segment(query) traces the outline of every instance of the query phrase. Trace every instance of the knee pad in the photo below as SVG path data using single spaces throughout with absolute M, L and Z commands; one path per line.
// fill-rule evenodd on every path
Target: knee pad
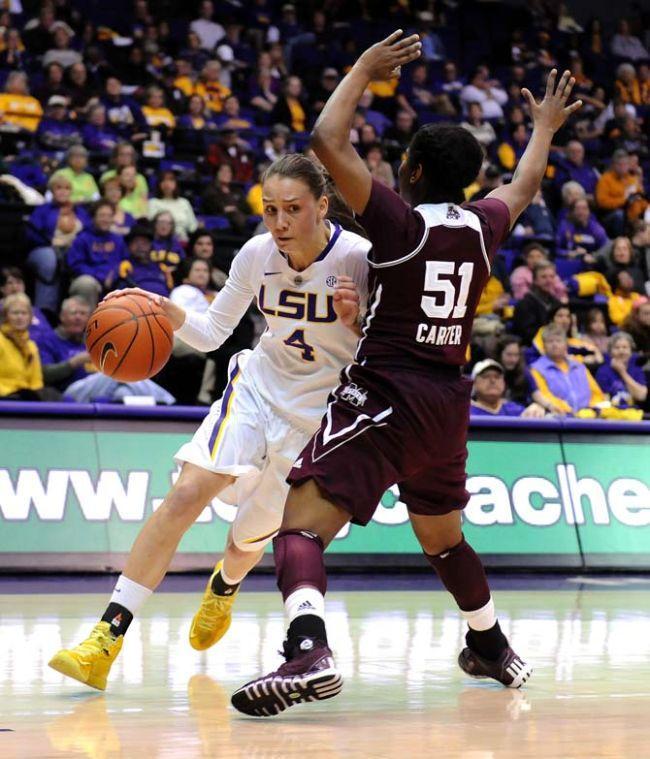
M 286 530 L 280 532 L 273 541 L 277 580 L 278 586 L 285 600 L 296 589 L 303 586 L 311 586 L 317 588 L 324 596 L 327 588 L 327 579 L 323 560 L 324 548 L 323 542 L 317 534 L 307 530 Z

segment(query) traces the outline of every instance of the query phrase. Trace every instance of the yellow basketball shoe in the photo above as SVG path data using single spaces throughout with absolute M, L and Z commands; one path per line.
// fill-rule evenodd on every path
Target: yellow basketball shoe
M 206 650 L 215 644 L 225 635 L 229 628 L 232 620 L 232 608 L 238 589 L 230 595 L 216 595 L 212 590 L 212 582 L 215 576 L 222 569 L 223 561 L 219 561 L 209 579 L 203 595 L 200 608 L 193 618 L 189 634 L 190 645 L 197 650 Z
M 105 690 L 107 682 L 107 677 L 113 662 L 119 653 L 123 643 L 123 636 L 115 637 L 111 634 L 109 622 L 100 621 L 93 629 L 89 637 L 73 649 L 63 649 L 56 653 L 48 663 L 51 668 L 67 676 L 99 690 Z

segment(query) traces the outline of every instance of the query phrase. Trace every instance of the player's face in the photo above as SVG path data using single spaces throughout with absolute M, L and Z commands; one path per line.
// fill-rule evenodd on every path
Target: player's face
M 305 182 L 299 179 L 272 175 L 263 184 L 263 220 L 279 250 L 287 254 L 297 253 L 310 244 L 318 234 L 320 226 L 327 213 L 328 204 L 325 195 L 317 200 Z

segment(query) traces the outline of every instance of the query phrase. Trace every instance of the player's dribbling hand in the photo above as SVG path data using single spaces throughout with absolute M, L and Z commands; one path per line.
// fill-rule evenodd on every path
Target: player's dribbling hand
M 359 294 L 355 282 L 349 277 L 345 275 L 338 275 L 333 300 L 333 307 L 338 317 L 345 326 L 352 328 L 356 328 L 359 315 Z
M 160 306 L 162 306 L 165 299 L 162 295 L 148 291 L 137 287 L 132 288 L 126 288 L 109 292 L 103 299 L 103 301 L 108 301 L 113 299 L 131 295 L 137 295 L 145 297 Z
M 174 303 L 168 298 L 162 295 L 148 291 L 138 287 L 134 287 L 110 292 L 104 297 L 103 302 L 111 301 L 129 295 L 137 295 L 145 297 L 160 307 L 169 320 L 172 328 L 175 331 L 181 327 L 185 320 L 185 310 Z
M 400 67 L 418 58 L 421 53 L 421 43 L 417 34 L 402 38 L 404 33 L 402 29 L 398 29 L 386 38 L 367 49 L 356 62 L 355 67 L 363 69 L 370 80 L 387 80 L 399 75 Z
M 582 106 L 582 101 L 578 100 L 567 107 L 566 103 L 571 94 L 575 81 L 569 70 L 565 70 L 556 88 L 557 70 L 553 69 L 548 76 L 545 95 L 541 103 L 537 103 L 530 91 L 525 87 L 521 91 L 529 106 L 532 119 L 535 127 L 548 129 L 554 133 L 562 126 L 568 117 Z

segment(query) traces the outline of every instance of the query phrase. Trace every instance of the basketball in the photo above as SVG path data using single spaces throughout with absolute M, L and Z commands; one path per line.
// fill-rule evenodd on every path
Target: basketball
M 173 344 L 173 331 L 169 321 L 160 307 L 143 295 L 128 295 L 101 303 L 90 317 L 86 331 L 86 346 L 93 363 L 100 372 L 116 380 L 130 382 L 147 379 L 157 374 L 169 359 Z

